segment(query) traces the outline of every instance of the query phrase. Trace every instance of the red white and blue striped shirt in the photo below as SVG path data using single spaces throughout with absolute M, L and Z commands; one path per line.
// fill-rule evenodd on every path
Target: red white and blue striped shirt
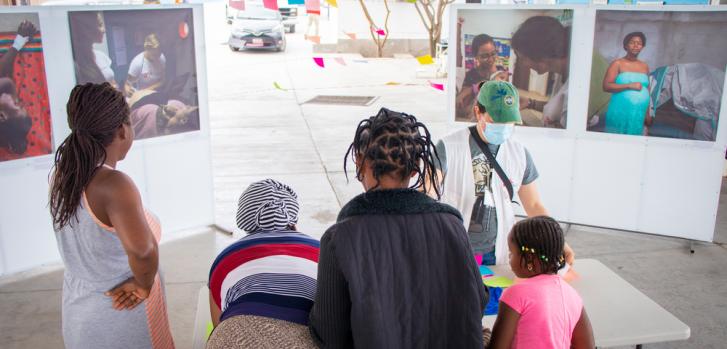
M 234 243 L 221 252 L 212 265 L 209 277 L 209 286 L 213 299 L 222 312 L 220 322 L 235 315 L 253 315 L 267 317 L 307 325 L 309 312 L 315 298 L 317 269 L 320 245 L 319 241 L 304 234 L 292 231 L 258 232 L 247 236 Z

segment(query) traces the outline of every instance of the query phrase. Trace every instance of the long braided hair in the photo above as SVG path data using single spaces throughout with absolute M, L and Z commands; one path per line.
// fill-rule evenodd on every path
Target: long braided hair
M 381 176 L 388 174 L 405 181 L 414 171 L 417 175 L 417 181 L 409 188 L 422 188 L 426 193 L 432 188 L 439 199 L 441 195 L 441 190 L 438 179 L 435 163 L 439 159 L 429 131 L 425 125 L 417 120 L 413 115 L 397 112 L 382 108 L 377 114 L 361 121 L 358 126 L 353 141 L 350 145 L 344 158 L 344 171 L 347 177 L 346 165 L 349 155 L 355 163 L 357 158 L 367 160 L 372 168 L 377 184 L 374 189 L 378 187 Z M 357 168 L 356 176 L 360 181 L 362 168 Z
M 565 241 L 562 229 L 556 220 L 547 216 L 537 216 L 520 221 L 514 225 L 513 230 L 512 238 L 520 253 L 520 265 L 524 266 L 529 263 L 534 264 L 535 260 L 540 259 L 541 273 L 552 274 L 557 273 L 565 264 L 563 252 Z
M 81 195 L 97 170 L 106 160 L 106 147 L 112 142 L 118 129 L 124 124 L 130 124 L 129 108 L 122 93 L 114 88 L 108 83 L 97 84 L 87 83 L 73 87 L 67 105 L 68 123 L 72 132 L 61 144 L 56 151 L 54 169 L 52 176 L 50 196 L 50 209 L 54 225 L 59 229 L 69 223 L 70 219 L 74 216 L 81 200 Z

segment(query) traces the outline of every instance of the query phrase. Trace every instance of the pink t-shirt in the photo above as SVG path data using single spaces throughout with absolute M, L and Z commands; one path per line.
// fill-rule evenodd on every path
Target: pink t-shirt
M 531 278 L 522 279 L 516 284 L 506 289 L 499 300 L 505 303 L 520 314 L 515 336 L 511 348 L 570 348 L 572 334 L 575 327 L 580 318 L 583 306 L 581 298 L 576 291 L 558 275 L 542 274 Z

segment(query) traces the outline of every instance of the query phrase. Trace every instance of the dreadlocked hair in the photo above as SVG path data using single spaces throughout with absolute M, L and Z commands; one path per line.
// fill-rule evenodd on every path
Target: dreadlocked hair
M 558 272 L 565 264 L 563 252 L 565 241 L 563 232 L 558 222 L 553 218 L 546 216 L 537 216 L 520 221 L 514 225 L 512 237 L 516 245 L 520 252 L 521 266 L 524 266 L 529 263 L 534 264 L 535 259 L 540 260 L 541 269 L 541 273 L 554 274 Z
M 61 144 L 58 148 L 55 155 L 54 171 L 52 175 L 49 205 L 54 225 L 59 229 L 68 224 L 71 218 L 75 216 L 83 192 L 98 168 L 106 159 L 106 147 L 112 142 L 118 129 L 124 124 L 130 124 L 129 108 L 122 93 L 114 88 L 108 83 L 97 84 L 87 83 L 73 88 L 67 103 L 68 124 L 72 132 Z
M 350 155 L 354 163 L 358 159 L 367 161 L 373 170 L 373 175 L 377 182 L 374 188 L 378 188 L 380 179 L 383 175 L 391 175 L 402 180 L 407 179 L 414 172 L 418 175 L 415 183 L 409 188 L 421 189 L 428 193 L 431 188 L 439 199 L 441 195 L 441 189 L 439 185 L 435 163 L 439 159 L 429 131 L 425 125 L 417 120 L 415 116 L 382 108 L 377 114 L 361 121 L 358 125 L 354 138 L 348 149 L 344 158 L 344 171 L 347 178 L 347 161 Z M 362 168 L 357 168 L 356 176 L 360 181 Z

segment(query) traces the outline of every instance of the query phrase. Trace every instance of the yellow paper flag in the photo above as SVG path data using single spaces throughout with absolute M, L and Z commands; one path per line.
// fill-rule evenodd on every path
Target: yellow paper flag
M 422 65 L 426 65 L 433 64 L 434 62 L 431 56 L 431 55 L 428 54 L 423 56 L 417 57 L 418 62 Z
M 283 88 L 277 83 L 279 82 L 273 82 L 274 87 L 279 90 L 283 91 L 287 91 L 288 90 Z
M 395 86 L 400 85 L 400 83 L 391 81 L 392 82 L 388 82 L 384 85 L 391 86 Z
M 330 6 L 338 8 L 337 4 L 337 0 L 326 0 L 326 1 Z

